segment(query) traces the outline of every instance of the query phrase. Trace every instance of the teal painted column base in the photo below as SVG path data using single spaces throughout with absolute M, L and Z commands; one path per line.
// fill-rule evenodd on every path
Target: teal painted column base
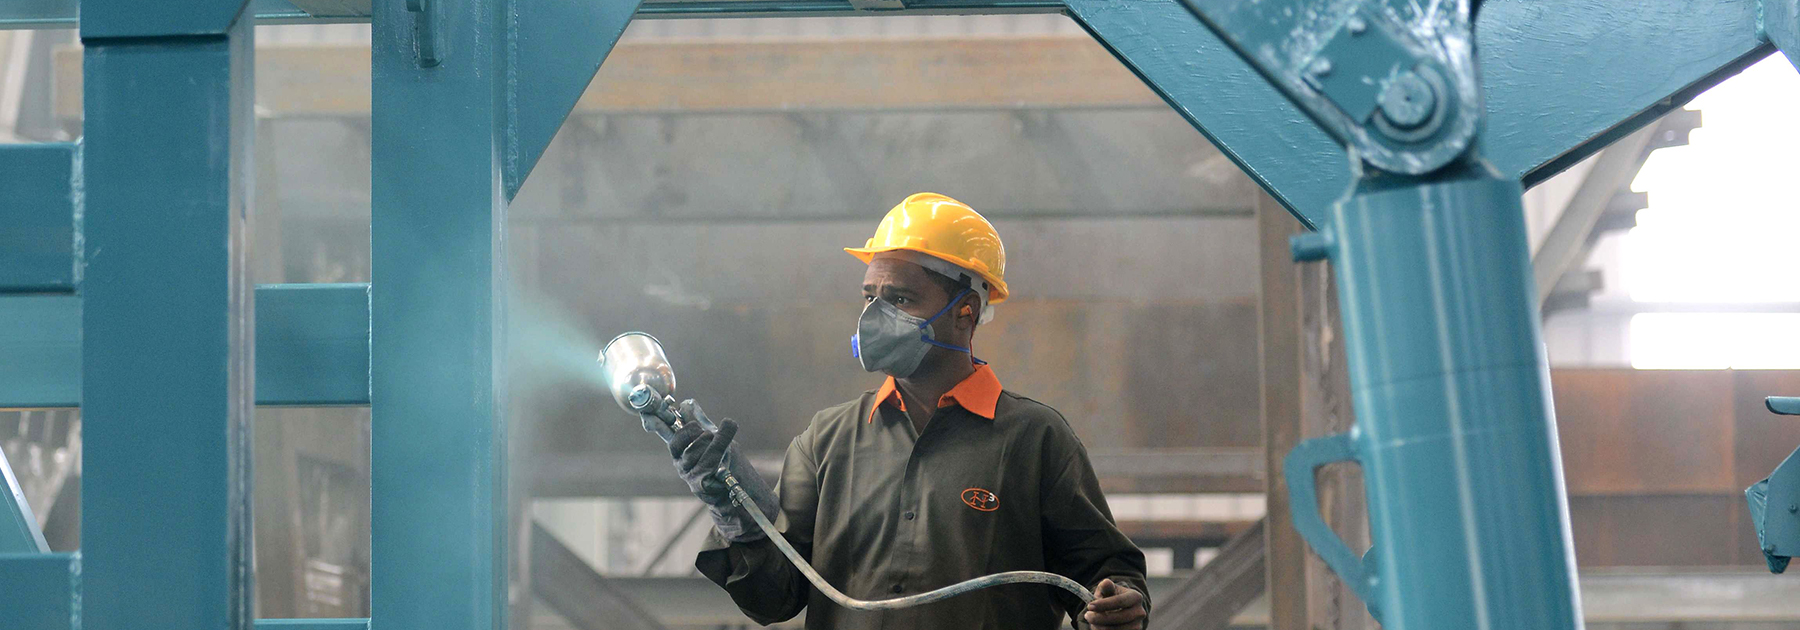
M 1351 433 L 1303 442 L 1290 454 L 1286 468 L 1297 528 L 1322 557 L 1380 612 L 1388 630 L 1479 628 L 1494 630 L 1574 630 L 1582 627 L 1565 493 L 1537 314 L 1518 181 L 1504 178 L 1484 164 L 1470 162 L 1428 179 L 1388 177 L 1366 178 L 1332 210 L 1328 230 L 1295 238 L 1297 258 L 1331 257 L 1338 279 L 1357 422 Z M 1364 468 L 1374 548 L 1367 566 L 1326 528 L 1310 491 L 1313 471 L 1328 462 L 1354 460 Z

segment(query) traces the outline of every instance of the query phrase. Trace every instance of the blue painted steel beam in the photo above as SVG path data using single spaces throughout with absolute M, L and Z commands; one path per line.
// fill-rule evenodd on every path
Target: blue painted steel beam
M 80 0 L 79 30 L 83 39 L 212 35 L 222 36 L 228 33 L 246 6 L 246 0 L 213 0 L 165 2 L 144 2 L 140 0 Z
M 15 553 L 46 553 L 50 550 L 15 474 L 4 452 L 0 450 L 0 554 Z
M 1489 0 L 1483 3 L 1475 30 L 1488 122 L 1477 150 L 1504 173 L 1521 178 L 1528 187 L 1567 168 L 1775 50 L 1758 24 L 1758 0 L 1683 0 L 1649 3 L 1632 0 L 1577 0 L 1549 3 L 1526 0 Z M 1321 221 L 1326 207 L 1349 187 L 1348 159 L 1284 99 L 1268 98 L 1273 88 L 1258 89 L 1254 73 L 1239 58 L 1220 59 L 1218 40 L 1191 16 L 1168 15 L 1171 0 L 1067 0 L 1068 10 L 1290 210 L 1311 226 Z M 847 0 L 720 1 L 716 2 L 646 2 L 637 10 L 640 17 L 724 16 L 874 15 L 886 12 L 856 11 Z M 923 12 L 981 13 L 1056 10 L 1056 4 L 1039 0 L 922 0 L 908 4 Z M 0 23 L 74 19 L 69 0 L 22 0 L 21 7 L 0 8 Z M 536 158 L 515 159 L 508 176 L 513 191 Z M 530 157 L 542 152 L 531 139 L 517 144 Z M 292 20 L 293 10 L 269 14 Z
M 258 405 L 365 405 L 369 398 L 369 284 L 291 284 L 258 286 L 256 292 L 258 319 L 255 332 L 256 354 L 256 401 Z
M 908 9 L 895 11 L 877 11 L 859 10 L 848 0 L 779 0 L 657 1 L 644 2 L 638 17 L 647 18 L 782 17 L 877 15 L 983 14 L 1004 13 L 1056 13 L 1063 9 L 1059 0 L 909 0 Z M 0 28 L 71 28 L 77 24 L 76 0 L 9 0 L 0 4 Z M 369 16 L 353 12 L 310 14 L 286 0 L 250 0 L 249 8 L 259 24 L 370 22 Z
M 1800 0 L 1760 0 L 1762 9 L 1759 15 L 1758 29 L 1762 37 L 1778 47 L 1796 68 L 1800 68 Z
M 1476 150 L 1503 173 L 1532 186 L 1646 124 L 1774 50 L 1757 35 L 1757 0 L 1688 0 L 1648 3 L 1625 0 L 1575 0 L 1549 3 L 1530 0 L 1483 1 L 1475 28 L 1487 120 Z M 1349 189 L 1352 179 L 1346 154 L 1192 16 L 1176 16 L 1173 0 L 1067 0 L 1070 13 L 1281 203 L 1309 226 L 1320 226 L 1329 206 Z
M 440 2 L 432 38 L 441 55 L 436 66 L 420 64 L 415 16 L 405 0 L 375 0 L 373 16 L 371 162 L 371 351 L 372 467 L 371 616 L 383 630 L 489 630 L 506 627 L 508 564 L 502 327 L 505 301 L 504 165 L 509 83 L 523 79 L 507 61 L 511 2 Z
M 0 554 L 0 618 L 8 630 L 82 630 L 82 562 L 79 554 L 65 553 L 34 553 L 30 554 Z M 104 627 L 90 624 L 89 628 Z
M 1476 24 L 1476 54 L 1488 117 L 1476 151 L 1506 175 L 1521 178 L 1527 188 L 1559 172 L 1678 107 L 1775 50 L 1757 36 L 1757 0 L 1675 0 L 1651 2 L 1624 0 L 1569 0 L 1558 2 L 1527 0 L 1482 1 Z
M 517 38 L 512 67 L 525 69 L 530 75 L 514 84 L 512 122 L 507 129 L 509 136 L 505 173 L 505 193 L 511 200 L 591 81 L 637 9 L 639 0 L 609 0 L 572 2 L 517 2 L 516 20 Z
M 260 405 L 364 405 L 368 403 L 368 284 L 267 284 L 256 288 L 256 402 Z M 81 392 L 81 298 L 69 295 L 0 296 L 0 408 L 77 407 Z
M 33 295 L 29 296 L 0 296 L 0 408 L 78 407 L 81 390 L 81 299 L 72 295 Z
M 243 0 L 190 0 L 154 3 L 171 16 L 190 16 L 193 21 L 155 22 L 162 34 L 119 23 L 142 13 L 111 0 L 84 5 L 84 238 L 81 318 L 84 479 L 82 498 L 82 622 L 90 628 L 203 628 L 244 630 L 252 623 L 249 436 L 253 399 L 252 342 L 254 310 L 247 270 L 247 180 L 251 173 L 253 28 L 249 20 L 235 20 L 224 34 L 212 34 L 220 15 L 237 15 Z
M 1186 8 L 1174 0 L 1066 0 L 1071 15 L 1237 165 L 1310 228 L 1320 226 L 1326 206 L 1348 186 L 1350 163 L 1343 149 Z
M 261 619 L 255 621 L 255 630 L 368 630 L 370 626 L 370 619 L 364 618 L 319 618 L 317 619 Z
M 0 145 L 0 197 L 0 292 L 72 292 L 76 282 L 73 251 L 75 234 L 75 164 L 78 148 L 71 143 Z

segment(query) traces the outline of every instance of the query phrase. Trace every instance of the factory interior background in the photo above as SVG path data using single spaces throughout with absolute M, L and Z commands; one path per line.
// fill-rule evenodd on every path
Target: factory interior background
M 1239 169 L 1075 23 L 1059 15 L 634 21 L 508 210 L 512 397 L 508 415 L 515 629 L 756 627 L 691 562 L 710 521 L 664 460 L 664 450 L 580 371 L 605 340 L 629 329 L 656 334 L 681 370 L 681 393 L 742 424 L 741 445 L 768 473 L 813 413 L 880 384 L 849 356 L 863 266 L 845 255 L 900 198 L 923 189 L 955 196 L 991 218 L 1006 242 L 1013 296 L 978 333 L 976 351 L 1011 389 L 1061 409 L 1089 448 L 1120 526 L 1147 552 L 1154 596 L 1165 598 L 1266 516 L 1261 331 L 1265 221 L 1293 221 Z M 1800 75 L 1777 53 L 1655 123 L 1636 169 L 1543 292 L 1543 323 L 1588 628 L 1599 630 L 1768 630 L 1800 627 L 1800 580 L 1767 574 L 1742 494 L 1800 443 L 1800 421 L 1767 413 L 1763 395 L 1800 395 L 1800 219 L 1790 147 L 1800 145 Z M 257 283 L 368 282 L 370 273 L 370 27 L 347 25 L 257 26 L 255 213 L 251 275 Z M 368 408 L 266 408 L 254 415 L 256 600 L 257 617 L 369 617 L 370 497 Z M 81 136 L 81 54 L 73 30 L 0 31 L 0 142 L 68 141 Z M 0 410 L 0 441 L 53 550 L 80 548 L 81 420 L 76 409 Z M 1300 317 L 1317 325 L 1299 339 L 1320 376 L 1303 395 L 1311 434 L 1350 426 L 1334 300 L 1304 289 Z M 1602 153 L 1527 191 L 1525 206 L 1534 249 L 1542 244 Z M 1376 627 L 1344 593 L 1324 587 L 1308 605 L 1359 611 L 1332 627 Z M 1229 627 L 1263 628 L 1269 613 L 1260 595 Z M 1317 265 L 1292 267 L 1302 288 L 1330 284 Z M 1340 491 L 1325 512 L 1354 514 L 1360 497 Z M 1356 487 L 1354 469 L 1331 469 L 1326 486 Z M 1334 523 L 1355 546 L 1367 525 Z

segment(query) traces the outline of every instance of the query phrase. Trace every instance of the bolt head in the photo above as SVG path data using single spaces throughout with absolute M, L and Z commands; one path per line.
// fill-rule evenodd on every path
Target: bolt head
M 1346 27 L 1351 34 L 1358 35 L 1366 31 L 1368 24 L 1361 16 L 1351 16 L 1347 22 Z
M 1428 121 L 1437 105 L 1437 95 L 1431 84 L 1414 71 L 1407 71 L 1389 81 L 1379 98 L 1381 115 L 1390 123 L 1399 128 L 1408 129 L 1416 128 Z
M 1308 71 L 1311 75 L 1322 77 L 1328 75 L 1333 69 L 1330 59 L 1318 58 L 1309 66 Z
M 1790 504 L 1787 510 L 1791 513 L 1800 513 L 1800 504 Z

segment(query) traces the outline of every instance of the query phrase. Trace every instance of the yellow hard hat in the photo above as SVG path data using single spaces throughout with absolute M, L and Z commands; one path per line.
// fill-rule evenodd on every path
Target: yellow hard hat
M 1001 239 L 992 224 L 969 206 L 947 196 L 935 193 L 922 192 L 911 195 L 888 212 L 864 247 L 844 250 L 865 263 L 869 263 L 879 253 L 904 250 L 933 256 L 975 273 L 989 284 L 988 304 L 998 304 L 1009 296 L 1005 280 L 1005 252 Z

